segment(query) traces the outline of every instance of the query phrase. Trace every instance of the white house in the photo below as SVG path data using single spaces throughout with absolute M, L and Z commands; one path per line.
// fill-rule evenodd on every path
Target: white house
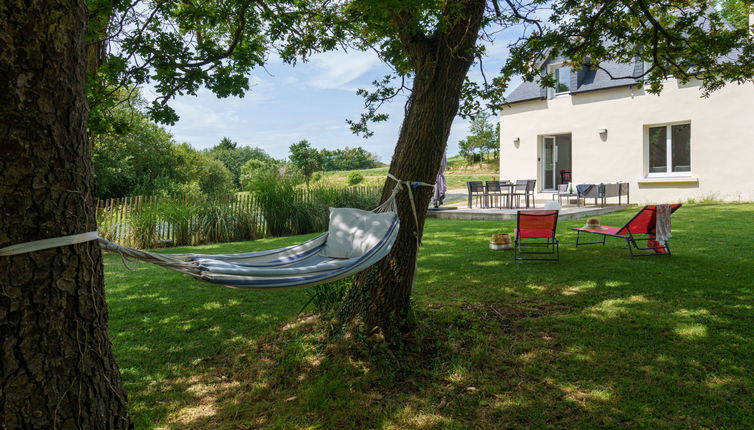
M 543 73 L 552 73 L 558 83 L 556 90 L 543 88 L 536 83 L 524 82 L 508 96 L 509 105 L 500 112 L 500 176 L 504 179 L 537 179 L 537 198 L 547 198 L 569 174 L 574 184 L 587 183 L 629 182 L 631 203 L 679 202 L 707 197 L 733 201 L 754 201 L 754 84 L 739 85 L 732 83 L 703 99 L 699 81 L 683 85 L 673 79 L 666 81 L 661 95 L 648 94 L 634 79 L 613 80 L 602 70 L 572 70 L 559 59 L 551 59 L 544 63 Z M 614 76 L 638 76 L 645 65 L 637 61 L 631 64 L 602 64 Z

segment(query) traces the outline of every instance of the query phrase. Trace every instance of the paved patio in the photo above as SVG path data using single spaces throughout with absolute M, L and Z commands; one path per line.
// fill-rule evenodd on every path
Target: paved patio
M 440 208 L 454 207 L 458 208 L 454 210 L 434 210 L 430 209 L 427 216 L 431 218 L 454 219 L 487 220 L 515 220 L 517 210 L 527 210 L 525 207 L 513 209 L 488 209 L 475 206 L 469 209 L 467 206 L 467 194 L 458 191 L 461 190 L 451 190 L 446 195 L 446 204 Z M 563 205 L 560 211 L 559 219 L 564 220 L 583 218 L 596 216 L 605 214 L 636 206 L 635 204 L 609 204 L 604 207 L 598 206 L 586 206 L 578 207 L 575 205 Z M 529 210 L 543 210 L 544 204 L 551 200 L 536 200 L 536 207 Z

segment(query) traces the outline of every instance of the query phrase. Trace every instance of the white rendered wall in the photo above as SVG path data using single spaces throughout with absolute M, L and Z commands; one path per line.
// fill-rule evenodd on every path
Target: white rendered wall
M 567 133 L 572 134 L 572 172 L 574 184 L 623 181 L 630 183 L 631 203 L 681 202 L 710 196 L 731 201 L 754 201 L 754 85 L 731 84 L 703 99 L 698 83 L 681 86 L 674 80 L 669 80 L 660 96 L 645 93 L 642 89 L 625 87 L 513 104 L 501 111 L 501 146 L 500 177 L 514 179 L 538 178 L 537 192 L 541 189 L 541 170 L 538 160 L 542 136 Z M 668 178 L 647 178 L 645 156 L 645 126 L 684 121 L 691 122 L 691 172 Z M 607 129 L 606 135 L 599 135 L 598 129 Z M 542 194 L 537 198 L 550 198 L 551 194 Z

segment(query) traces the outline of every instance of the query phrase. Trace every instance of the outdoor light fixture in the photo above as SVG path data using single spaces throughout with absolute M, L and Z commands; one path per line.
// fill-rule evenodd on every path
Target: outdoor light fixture
M 514 143 L 518 143 L 520 142 L 520 138 L 518 137 L 514 137 L 513 140 Z
M 605 128 L 601 129 L 598 130 L 599 134 L 605 134 L 607 133 L 607 129 L 603 129 Z

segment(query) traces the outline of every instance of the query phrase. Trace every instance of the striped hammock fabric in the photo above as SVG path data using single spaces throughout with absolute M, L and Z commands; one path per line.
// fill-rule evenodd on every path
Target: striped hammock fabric
M 323 234 L 299 245 L 269 251 L 241 254 L 219 255 L 196 255 L 190 260 L 199 266 L 204 281 L 238 288 L 286 288 L 310 286 L 333 281 L 352 275 L 369 267 L 386 256 L 394 244 L 399 228 L 399 218 L 395 215 L 386 235 L 373 247 L 360 257 L 345 259 L 333 258 L 322 256 L 320 252 L 326 244 L 328 233 Z
M 359 257 L 342 259 L 323 256 L 321 252 L 327 243 L 328 232 L 300 244 L 278 249 L 247 253 L 233 254 L 160 254 L 121 246 L 100 238 L 100 245 L 103 249 L 120 254 L 126 259 L 134 259 L 148 262 L 192 276 L 203 281 L 230 287 L 248 289 L 280 289 L 312 286 L 337 280 L 354 274 L 366 269 L 379 261 L 389 253 L 397 237 L 400 225 L 399 218 L 396 213 L 392 212 L 392 219 L 386 232 L 376 244 Z

